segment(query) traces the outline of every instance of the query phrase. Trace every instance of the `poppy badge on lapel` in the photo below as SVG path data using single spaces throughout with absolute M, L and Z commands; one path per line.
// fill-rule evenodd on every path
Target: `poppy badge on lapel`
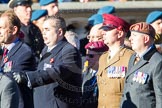
M 8 57 L 5 57 L 3 61 L 3 63 L 6 63 L 8 61 Z
M 50 63 L 54 63 L 54 58 L 51 58 L 50 61 Z

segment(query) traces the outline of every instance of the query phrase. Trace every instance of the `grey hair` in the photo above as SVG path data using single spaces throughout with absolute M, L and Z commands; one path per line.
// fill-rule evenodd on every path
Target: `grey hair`
M 52 16 L 47 16 L 45 19 L 45 21 L 50 20 L 51 22 L 51 24 L 52 26 L 57 28 L 57 29 L 61 28 L 63 31 L 63 36 L 65 34 L 66 30 L 66 23 L 63 17 L 62 17 L 58 15 L 54 15 Z

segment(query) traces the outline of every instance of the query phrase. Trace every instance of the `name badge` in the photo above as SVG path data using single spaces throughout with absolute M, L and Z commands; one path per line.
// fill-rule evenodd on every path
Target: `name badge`
M 50 68 L 53 66 L 50 64 L 45 63 L 43 67 L 43 70 L 47 70 L 45 69 Z
M 12 66 L 12 61 L 9 61 L 5 63 L 3 69 L 4 72 L 11 72 Z

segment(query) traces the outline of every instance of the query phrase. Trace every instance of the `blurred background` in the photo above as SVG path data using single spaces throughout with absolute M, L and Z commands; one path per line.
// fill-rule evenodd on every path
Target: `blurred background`
M 75 30 L 74 30 L 79 36 L 79 38 L 82 38 L 86 36 L 87 35 L 86 33 L 85 26 L 87 25 L 88 19 L 90 16 L 96 13 L 98 9 L 104 6 L 114 6 L 115 8 L 115 14 L 120 17 L 124 19 L 128 22 L 132 24 L 137 22 L 144 21 L 146 21 L 145 20 L 147 16 L 151 11 L 158 10 L 162 11 L 162 1 L 156 0 L 107 0 L 109 1 L 101 0 L 65 0 L 67 1 L 60 0 L 58 4 L 59 6 L 60 13 L 65 19 L 67 23 L 67 26 L 71 26 L 74 27 Z M 0 10 L 1 12 L 6 10 L 9 9 L 7 4 L 9 0 L 0 0 Z M 32 8 L 33 10 L 40 9 L 39 2 L 38 0 L 32 0 L 33 2 Z

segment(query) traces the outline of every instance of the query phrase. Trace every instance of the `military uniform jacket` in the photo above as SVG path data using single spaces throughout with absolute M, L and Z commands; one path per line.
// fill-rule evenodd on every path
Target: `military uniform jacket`
M 127 72 L 128 62 L 130 58 L 130 57 L 133 53 L 133 51 L 129 49 L 125 48 L 121 48 L 117 54 L 110 60 L 109 61 L 109 56 L 108 52 L 106 52 L 100 57 L 99 64 L 99 69 L 97 75 L 97 79 L 99 90 L 98 107 L 99 108 L 119 108 L 120 104 L 120 101 L 122 94 L 124 86 L 124 81 L 125 73 Z
M 18 108 L 19 102 L 19 90 L 17 85 L 15 81 L 13 81 L 8 77 L 4 75 L 3 76 L 0 72 L 0 108 Z
M 132 55 L 132 56 L 129 62 L 128 72 L 127 72 L 125 80 L 125 85 L 122 99 L 121 104 L 121 108 L 162 108 L 162 80 L 161 82 L 162 76 L 162 57 L 157 51 L 154 45 L 153 48 L 142 57 L 139 62 L 138 62 L 134 65 L 135 58 L 136 54 Z
M 30 81 L 32 87 L 35 87 L 42 86 L 43 92 L 41 92 L 46 94 L 45 99 L 49 99 L 44 102 L 40 101 L 43 99 L 39 99 L 39 104 L 47 102 L 43 107 L 44 108 L 78 108 L 79 104 L 80 104 L 81 92 L 81 84 L 82 80 L 81 73 L 81 58 L 79 52 L 76 48 L 66 41 L 65 37 L 64 39 L 59 42 L 56 47 L 55 47 L 49 52 L 47 52 L 47 47 L 44 48 L 40 62 L 39 62 L 37 71 L 28 72 L 27 74 Z M 46 85 L 49 84 L 51 85 Z M 40 97 L 43 98 L 45 97 Z
M 35 56 L 38 58 L 40 57 L 40 54 L 42 50 L 44 47 L 44 42 L 40 29 L 35 25 L 31 22 L 30 23 L 28 26 L 26 26 L 22 24 L 21 25 L 21 30 L 24 34 L 24 38 L 22 39 L 26 44 L 30 46 Z
M 21 72 L 35 70 L 36 68 L 36 62 L 31 50 L 29 46 L 24 43 L 20 41 L 19 41 L 17 42 L 16 42 L 15 46 L 8 52 L 7 57 L 2 60 L 1 63 L 1 67 L 6 74 L 10 73 L 11 72 Z M 22 96 L 24 102 L 23 105 L 24 103 L 24 108 L 32 108 L 34 107 L 33 102 L 33 93 L 32 89 L 30 89 L 25 85 L 19 84 L 19 86 Z

